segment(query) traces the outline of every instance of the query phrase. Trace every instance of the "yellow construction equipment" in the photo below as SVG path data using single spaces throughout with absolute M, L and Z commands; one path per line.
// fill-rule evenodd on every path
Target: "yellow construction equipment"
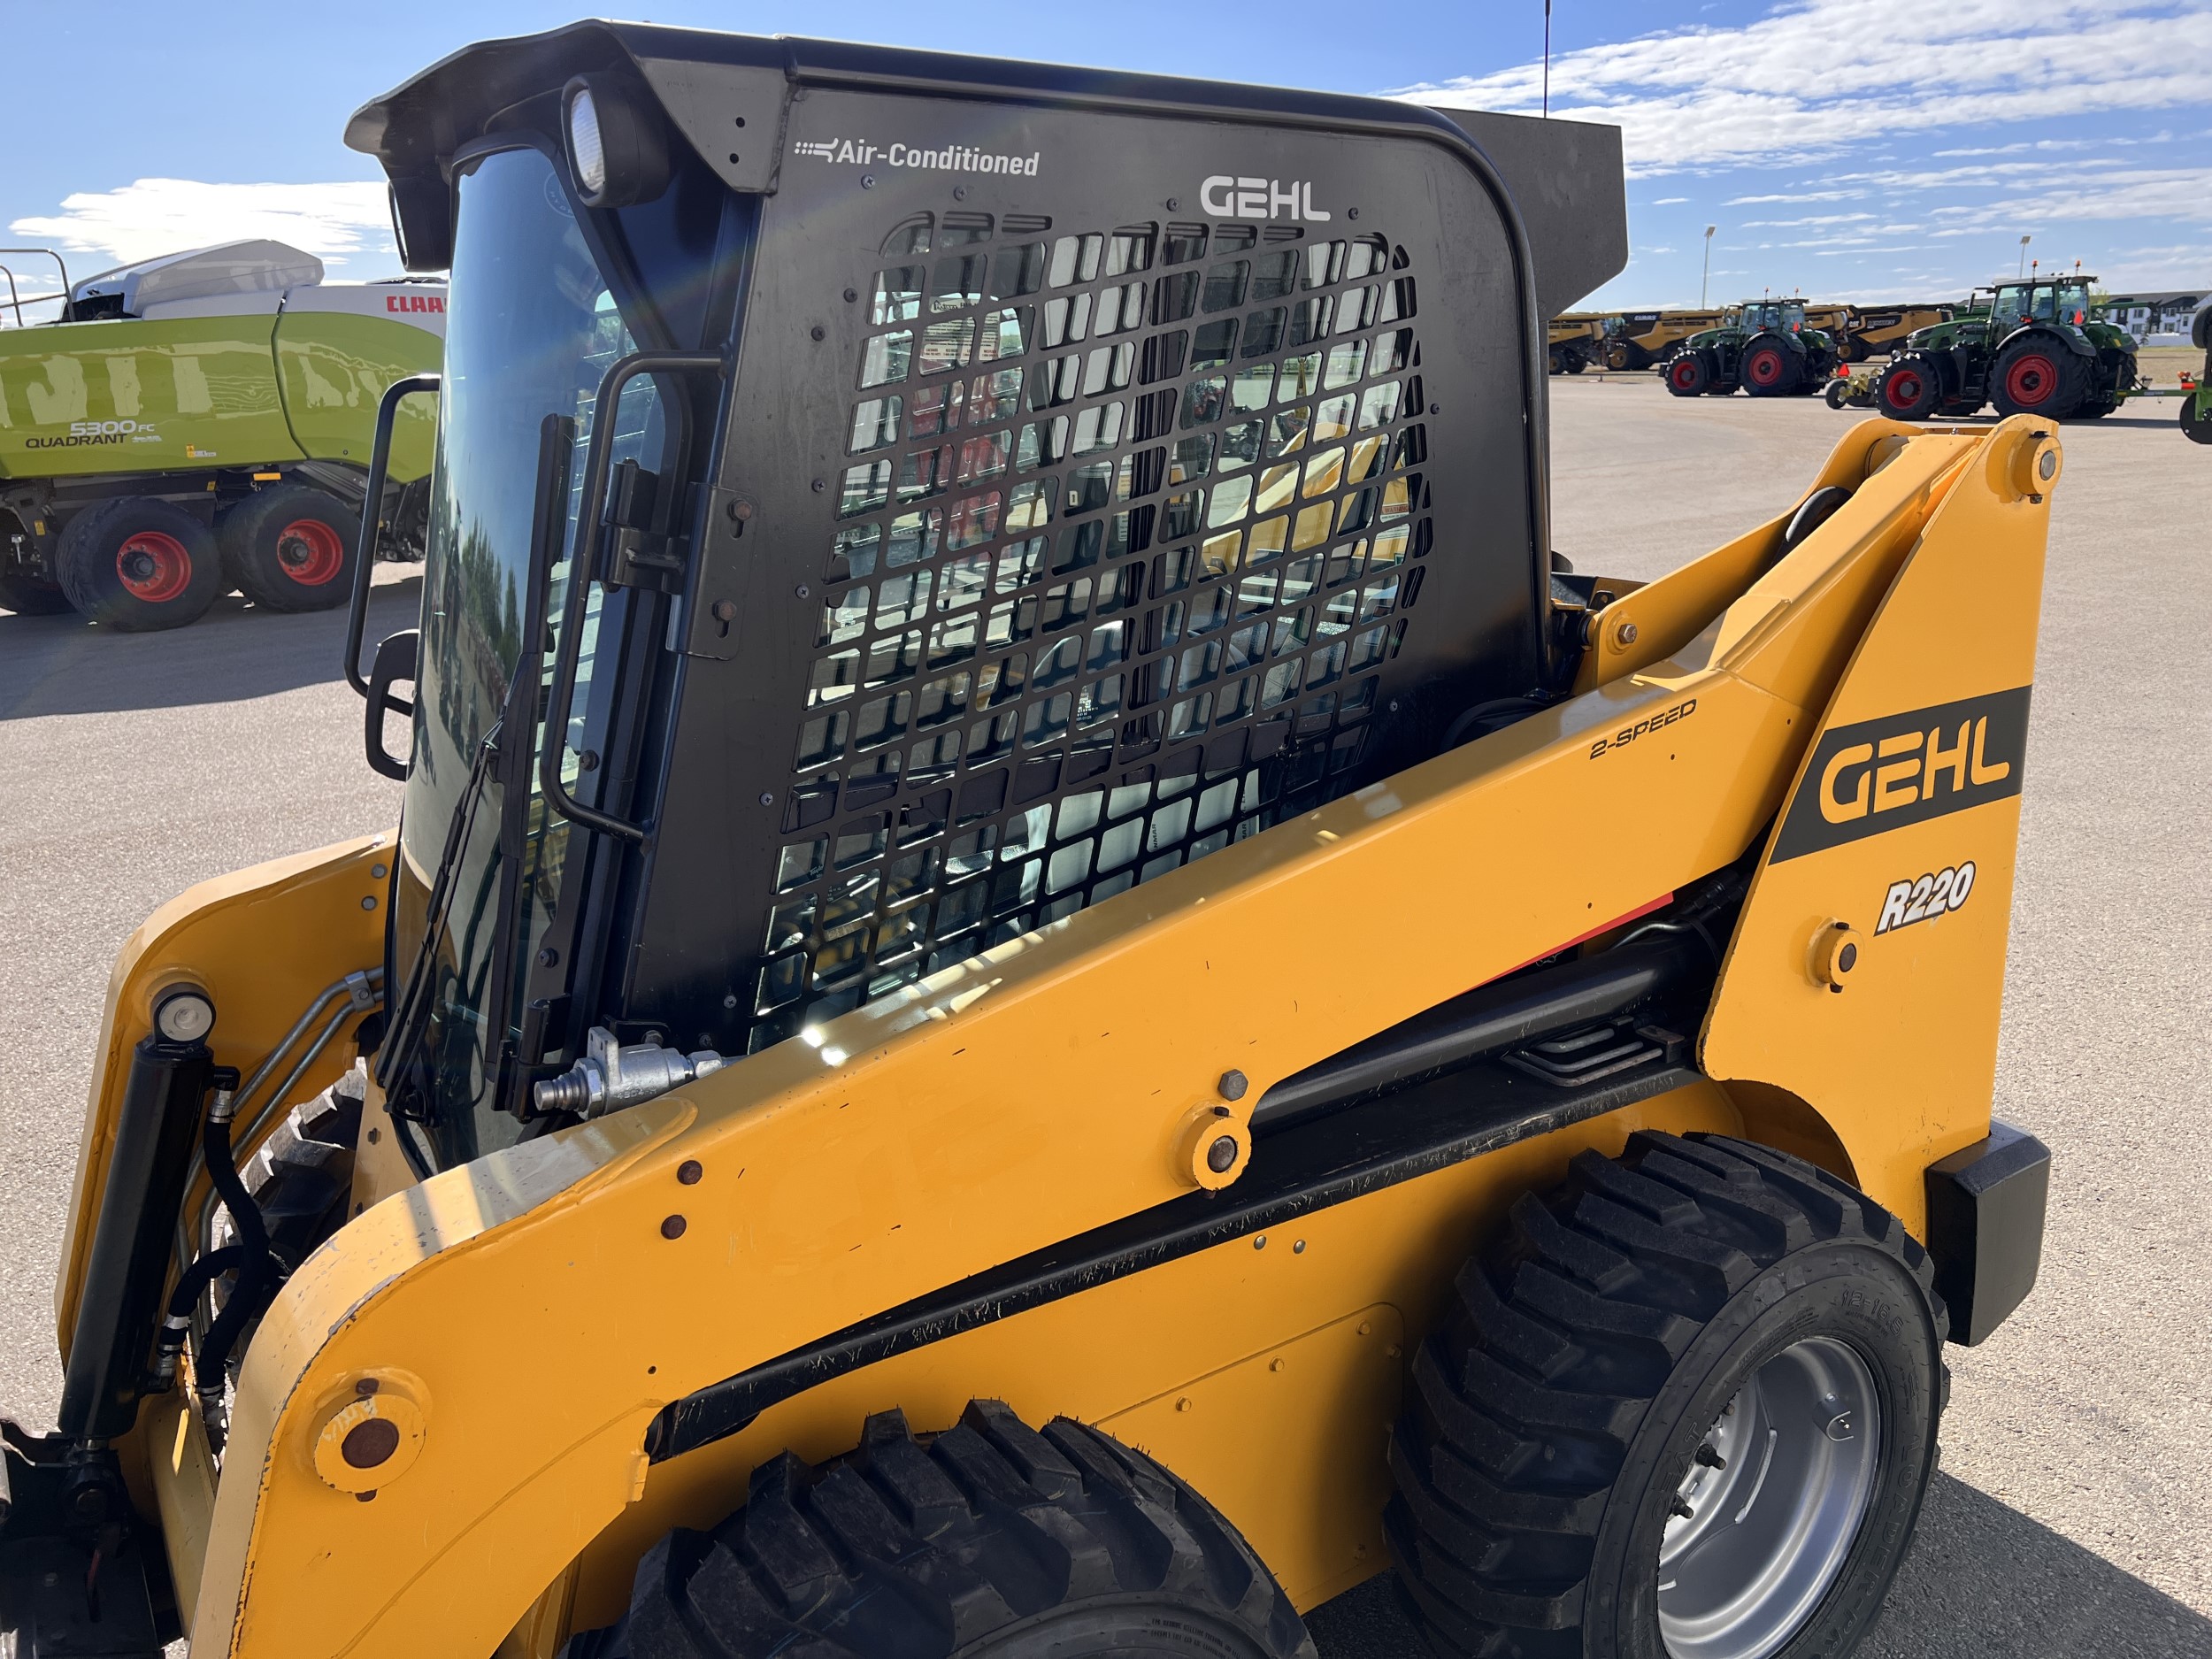
M 1933 1470 L 1947 1340 L 1978 1342 L 2029 1294 L 2039 1253 L 2049 1154 L 1990 1115 L 2047 511 L 2062 460 L 2047 425 L 1851 426 L 1796 507 L 1648 585 L 1570 570 L 1549 551 L 1542 325 L 1624 263 L 1618 134 L 1589 126 L 830 44 L 595 23 L 463 50 L 357 114 L 348 136 L 387 167 L 409 267 L 451 266 L 451 316 L 422 617 L 363 673 L 373 756 L 407 776 L 401 829 L 206 883 L 150 918 L 114 968 L 57 1295 L 66 1385 L 57 1432 L 7 1427 L 0 1600 L 19 1655 L 150 1654 L 184 1633 L 196 1657 L 1311 1654 L 1302 1611 L 1392 1571 L 1442 1653 L 1843 1655 L 1879 1610 Z
M 1724 326 L 1728 314 L 1726 309 L 1623 312 L 1607 319 L 1603 360 L 1605 367 L 1617 371 L 1650 368 L 1663 362 L 1681 342 L 1694 334 Z
M 1901 349 L 1908 337 L 1918 330 L 1952 320 L 1955 308 L 1947 303 L 1880 307 L 1847 306 L 1849 319 L 1843 331 L 1847 361 L 1863 362 L 1874 356 L 1893 354 Z
M 1597 313 L 1570 312 L 1550 320 L 1548 326 L 1548 367 L 1551 373 L 1578 374 L 1594 364 L 1602 364 L 1606 337 L 1604 315 Z

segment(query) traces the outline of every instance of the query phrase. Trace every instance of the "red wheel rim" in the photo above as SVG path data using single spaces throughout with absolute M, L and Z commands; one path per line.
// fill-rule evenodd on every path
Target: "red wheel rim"
M 1917 374 L 1909 370 L 1893 373 L 1886 381 L 1884 390 L 1886 401 L 1894 409 L 1908 410 L 1916 405 L 1922 396 L 1922 381 Z
M 120 543 L 115 555 L 118 578 L 130 595 L 150 604 L 173 601 L 186 591 L 191 580 L 192 563 L 189 552 L 179 540 L 162 532 L 144 531 L 133 534 Z
M 1755 353 L 1749 360 L 1747 372 L 1753 382 L 1763 387 L 1769 387 L 1779 382 L 1783 370 L 1782 358 L 1779 350 L 1770 348 Z
M 301 518 L 286 524 L 279 533 L 277 541 L 278 563 L 285 576 L 303 587 L 320 587 L 335 579 L 343 569 L 345 551 L 342 537 L 332 526 L 313 518 Z
M 1688 388 L 1694 385 L 1696 378 L 1696 365 L 1688 359 L 1677 364 L 1672 371 L 1673 383 L 1678 387 Z
M 2056 388 L 2058 378 L 2055 364 L 2047 357 L 2039 353 L 2030 353 L 2017 357 L 2007 370 L 2005 384 L 2008 396 L 2012 402 L 2025 406 L 2033 406 L 2047 401 Z

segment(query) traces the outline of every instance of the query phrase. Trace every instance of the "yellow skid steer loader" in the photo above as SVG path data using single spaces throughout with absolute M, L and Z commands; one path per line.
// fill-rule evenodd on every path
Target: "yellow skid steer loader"
M 6 1425 L 0 1619 L 19 1659 L 153 1654 L 181 1634 L 196 1659 L 1307 1655 L 1304 1609 L 1391 1571 L 1439 1654 L 1744 1659 L 1847 1652 L 1878 1611 L 1933 1469 L 1947 1341 L 1978 1342 L 2029 1294 L 2039 1256 L 2048 1152 L 1990 1114 L 2055 434 L 2027 418 L 1970 431 L 1856 425 L 1794 508 L 1648 586 L 1571 570 L 1549 550 L 1543 325 L 1624 261 L 1617 134 L 1396 104 L 812 42 L 596 24 L 467 49 L 357 113 L 348 137 L 388 169 L 408 266 L 451 269 L 450 316 L 421 626 L 349 659 L 374 760 L 407 779 L 400 829 L 203 885 L 150 918 L 114 969 L 56 1301 L 66 1382 L 56 1432 Z

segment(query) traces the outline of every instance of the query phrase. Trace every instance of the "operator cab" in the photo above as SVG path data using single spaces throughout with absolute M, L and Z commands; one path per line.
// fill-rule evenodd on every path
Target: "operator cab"
M 1545 512 L 1542 328 L 1625 257 L 1617 217 L 1563 205 L 1532 220 L 1468 131 L 1509 122 L 1520 166 L 1617 193 L 1617 156 L 1558 123 L 799 42 L 596 24 L 469 49 L 359 112 L 348 138 L 387 166 L 407 265 L 452 269 L 446 365 L 391 952 L 392 1015 L 376 1066 L 419 1170 L 472 1158 L 545 1124 L 535 1088 L 612 1043 L 704 1065 L 822 1033 L 824 1022 L 1438 753 L 1471 709 L 1535 707 L 1561 688 L 1579 645 L 1555 631 Z
M 2062 325 L 2078 328 L 2089 319 L 2090 299 L 2087 283 L 2073 278 L 2001 284 L 1995 289 L 1992 309 L 1994 326 L 2000 335 L 2032 322 Z

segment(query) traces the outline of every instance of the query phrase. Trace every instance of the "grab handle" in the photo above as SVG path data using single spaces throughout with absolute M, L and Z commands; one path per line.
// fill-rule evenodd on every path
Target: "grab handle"
M 380 402 L 367 477 L 349 608 L 344 663 L 347 681 L 365 699 L 372 697 L 371 682 L 363 676 L 359 663 L 374 556 L 380 544 L 383 499 L 388 469 L 389 455 L 399 402 L 410 394 L 438 394 L 442 376 L 434 373 L 422 373 L 397 380 L 388 388 Z
M 544 738 L 539 758 L 539 782 L 544 801 L 567 820 L 635 844 L 646 840 L 647 827 L 586 805 L 573 798 L 560 774 L 580 656 L 580 640 L 611 467 L 611 456 L 619 397 L 629 381 L 641 374 L 673 372 L 726 372 L 726 360 L 718 354 L 649 350 L 633 353 L 611 365 L 602 380 L 593 406 L 594 422 L 586 456 L 562 624 L 556 645 L 554 668 L 544 718 Z

